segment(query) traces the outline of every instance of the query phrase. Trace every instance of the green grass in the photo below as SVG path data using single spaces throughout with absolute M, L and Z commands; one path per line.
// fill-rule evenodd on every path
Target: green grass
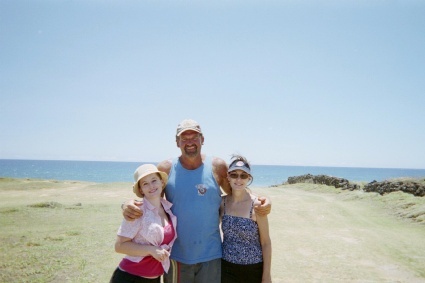
M 123 199 L 131 198 L 132 192 L 126 195 L 127 189 L 121 190 L 109 185 L 103 193 L 107 195 L 109 190 L 113 194 L 117 191 L 124 193 L 122 198 L 102 197 L 101 201 L 90 190 L 91 184 L 86 184 L 86 188 L 64 189 L 63 194 L 58 194 L 56 188 L 62 188 L 69 187 L 69 183 L 65 185 L 51 182 L 36 181 L 30 185 L 30 190 L 24 190 L 29 180 L 14 180 L 5 187 L 4 178 L 0 184 L 1 188 L 0 215 L 0 224 L 1 228 L 0 237 L 0 282 L 107 282 L 122 256 L 114 252 L 114 246 L 116 231 L 122 219 L 120 208 Z M 18 187 L 13 191 L 12 186 Z
M 0 282 L 108 282 L 122 255 L 115 253 L 114 248 L 116 232 L 122 220 L 120 205 L 123 201 L 134 197 L 130 183 L 115 183 L 101 184 L 78 182 L 61 182 L 44 180 L 10 179 L 0 178 Z M 296 187 L 308 191 L 320 192 L 325 195 L 330 193 L 347 202 L 368 201 L 374 206 L 380 206 L 391 215 L 420 226 L 425 225 L 425 199 L 402 193 L 393 193 L 383 196 L 373 193 L 366 193 L 359 191 L 350 192 L 323 185 L 305 184 L 297 184 Z M 294 227 L 282 226 L 280 219 L 286 219 L 288 213 L 300 211 L 305 213 L 309 212 L 309 207 L 301 207 L 294 211 L 286 210 L 287 201 L 281 193 L 287 188 L 281 187 L 256 190 L 263 194 L 269 195 L 274 203 L 270 220 L 275 252 L 273 262 L 276 282 L 281 282 L 278 277 L 286 275 L 280 265 L 290 266 L 293 259 L 286 258 L 286 251 L 279 251 Z M 418 259 L 406 256 L 408 260 L 413 260 L 412 270 L 415 270 Z M 389 253 L 384 247 L 382 253 Z M 284 242 L 278 235 L 283 234 Z M 297 270 L 297 266 L 293 266 L 291 270 Z
M 382 196 L 377 193 L 371 192 L 364 192 L 360 190 L 350 191 L 340 189 L 325 185 L 300 183 L 296 185 L 297 187 L 307 191 L 313 191 L 325 193 L 332 193 L 339 194 L 342 199 L 354 199 L 370 201 L 375 205 L 380 206 L 385 209 L 390 214 L 403 219 L 412 221 L 421 225 L 425 225 L 425 197 L 416 197 L 410 194 L 401 192 L 393 192 Z M 402 179 L 394 179 L 395 180 L 400 181 L 398 180 L 421 182 L 421 179 L 404 178 Z
M 0 238 L 2 245 L 0 251 L 1 272 L 0 277 L 0 282 L 107 282 L 108 278 L 121 257 L 113 252 L 113 246 L 116 230 L 120 222 L 119 204 L 108 206 L 88 205 L 78 210 L 70 210 L 65 207 L 54 208 L 22 207 L 17 211 L 6 214 L 8 218 L 2 217 L 0 223 L 2 230 Z M 105 269 L 105 263 L 110 263 L 110 268 Z

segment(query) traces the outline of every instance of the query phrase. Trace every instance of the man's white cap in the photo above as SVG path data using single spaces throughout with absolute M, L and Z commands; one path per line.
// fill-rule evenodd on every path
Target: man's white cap
M 176 136 L 179 136 L 184 132 L 189 130 L 197 132 L 201 134 L 202 134 L 202 131 L 200 126 L 199 123 L 191 119 L 185 119 L 179 123 L 178 128 L 177 126 Z

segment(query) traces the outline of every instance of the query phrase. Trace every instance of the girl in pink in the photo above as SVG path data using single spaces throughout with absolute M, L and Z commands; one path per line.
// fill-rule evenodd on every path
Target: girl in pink
M 161 275 L 169 270 L 170 262 L 169 258 L 172 246 L 176 238 L 176 227 L 177 221 L 170 209 L 172 204 L 163 198 L 163 191 L 168 180 L 168 174 L 158 171 L 157 167 L 152 164 L 145 164 L 137 168 L 134 174 L 135 184 L 134 182 L 133 190 L 136 195 L 144 199 L 141 208 L 143 212 L 143 216 L 133 221 L 124 220 L 119 228 L 115 245 L 116 252 L 126 254 L 112 276 L 110 283 L 149 283 L 159 283 Z

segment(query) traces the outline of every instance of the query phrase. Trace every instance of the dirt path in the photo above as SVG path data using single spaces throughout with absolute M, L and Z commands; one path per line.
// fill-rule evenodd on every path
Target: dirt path
M 274 189 L 270 191 L 254 190 L 259 193 L 263 192 L 271 197 L 273 202 L 272 214 L 270 218 L 271 235 L 273 244 L 273 263 L 272 270 L 273 282 L 425 282 L 425 226 L 397 218 L 382 207 L 375 204 L 371 201 L 359 199 L 342 194 L 326 193 L 302 190 L 293 185 Z

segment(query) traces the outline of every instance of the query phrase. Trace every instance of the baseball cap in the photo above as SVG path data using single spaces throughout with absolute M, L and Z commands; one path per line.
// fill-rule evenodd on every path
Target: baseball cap
M 202 131 L 200 126 L 199 123 L 191 119 L 185 119 L 179 123 L 177 127 L 176 136 L 180 136 L 183 132 L 190 130 L 197 132 L 201 134 L 202 134 Z

